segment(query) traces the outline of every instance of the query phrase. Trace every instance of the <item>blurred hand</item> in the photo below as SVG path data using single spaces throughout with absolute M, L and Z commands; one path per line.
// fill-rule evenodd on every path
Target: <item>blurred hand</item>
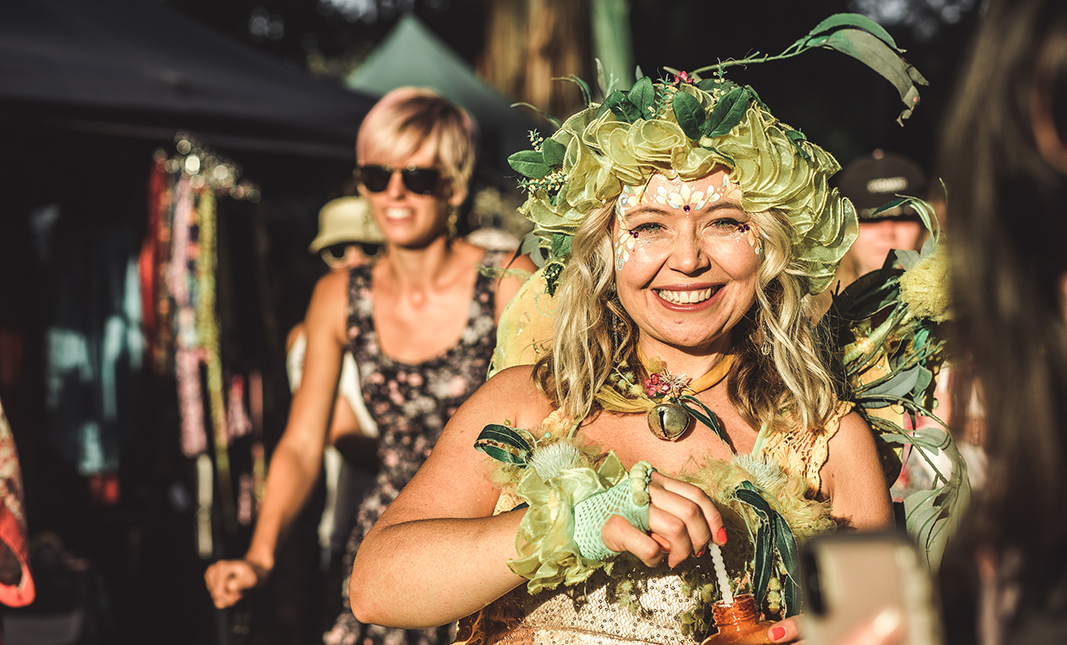
M 618 515 L 612 516 L 602 529 L 602 537 L 608 549 L 631 552 L 649 567 L 658 566 L 666 556 L 669 565 L 674 567 L 692 555 L 702 554 L 711 541 L 721 545 L 727 541 L 721 517 L 710 498 L 697 486 L 653 472 L 649 484 L 650 506 L 649 522 L 651 535 L 642 532 Z
M 901 627 L 902 618 L 898 609 L 888 607 L 872 618 L 860 623 L 835 643 L 822 643 L 818 645 L 896 645 L 903 641 L 904 631 Z M 803 629 L 803 616 L 796 616 L 779 622 L 769 629 L 768 633 L 773 643 L 795 643 L 802 645 L 806 642 L 798 640 Z
M 247 590 L 255 587 L 265 580 L 267 573 L 264 569 L 245 560 L 222 560 L 211 565 L 205 572 L 205 583 L 214 603 L 217 608 L 222 609 L 233 605 L 241 599 Z

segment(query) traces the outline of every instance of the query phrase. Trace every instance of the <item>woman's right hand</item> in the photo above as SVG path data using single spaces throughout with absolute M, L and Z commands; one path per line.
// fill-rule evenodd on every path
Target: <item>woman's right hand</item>
M 649 516 L 650 535 L 640 531 L 619 515 L 612 515 L 601 530 L 605 546 L 614 551 L 629 551 L 649 567 L 658 566 L 666 556 L 669 566 L 676 566 L 692 555 L 701 555 L 712 541 L 721 546 L 727 541 L 720 514 L 704 491 L 693 485 L 653 471 L 649 484 L 650 505 Z
M 211 565 L 205 572 L 205 582 L 214 603 L 219 610 L 233 605 L 241 599 L 246 591 L 259 585 L 266 577 L 266 570 L 246 560 L 221 560 Z

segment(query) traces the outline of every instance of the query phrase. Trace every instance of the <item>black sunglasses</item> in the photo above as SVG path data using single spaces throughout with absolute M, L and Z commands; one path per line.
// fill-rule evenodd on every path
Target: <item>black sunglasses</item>
M 399 171 L 403 183 L 407 190 L 420 195 L 430 195 L 437 189 L 441 176 L 441 171 L 435 168 L 424 168 L 412 166 L 401 169 L 386 165 L 366 165 L 358 167 L 359 180 L 368 191 L 375 193 L 381 192 L 386 190 L 394 173 Z
M 358 246 L 363 255 L 368 259 L 376 257 L 382 249 L 382 245 L 378 243 L 348 242 L 342 242 L 324 247 L 321 252 L 328 255 L 336 261 L 340 261 L 346 258 L 349 246 L 353 245 Z

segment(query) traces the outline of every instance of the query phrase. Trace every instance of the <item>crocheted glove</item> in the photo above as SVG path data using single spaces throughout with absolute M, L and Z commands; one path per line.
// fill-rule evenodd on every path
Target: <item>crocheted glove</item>
M 641 461 L 634 465 L 628 477 L 621 480 L 610 489 L 593 495 L 574 505 L 574 538 L 582 557 L 590 560 L 603 561 L 620 554 L 607 548 L 603 541 L 602 530 L 608 519 L 613 515 L 620 515 L 636 528 L 645 532 L 649 532 L 649 504 L 648 485 L 653 468 L 649 462 Z

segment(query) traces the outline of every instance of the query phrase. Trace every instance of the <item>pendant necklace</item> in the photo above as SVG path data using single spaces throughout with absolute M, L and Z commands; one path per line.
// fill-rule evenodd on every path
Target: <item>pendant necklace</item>
M 733 355 L 725 355 L 709 372 L 692 381 L 683 375 L 673 375 L 657 360 L 646 361 L 638 348 L 638 356 L 650 376 L 640 384 L 635 383 L 632 374 L 621 370 L 625 364 L 614 370 L 612 376 L 595 396 L 602 407 L 610 411 L 629 413 L 646 412 L 650 432 L 661 440 L 676 441 L 683 436 L 696 419 L 716 433 L 719 438 L 728 443 L 724 430 L 713 412 L 694 396 L 717 385 L 728 374 L 733 363 Z

